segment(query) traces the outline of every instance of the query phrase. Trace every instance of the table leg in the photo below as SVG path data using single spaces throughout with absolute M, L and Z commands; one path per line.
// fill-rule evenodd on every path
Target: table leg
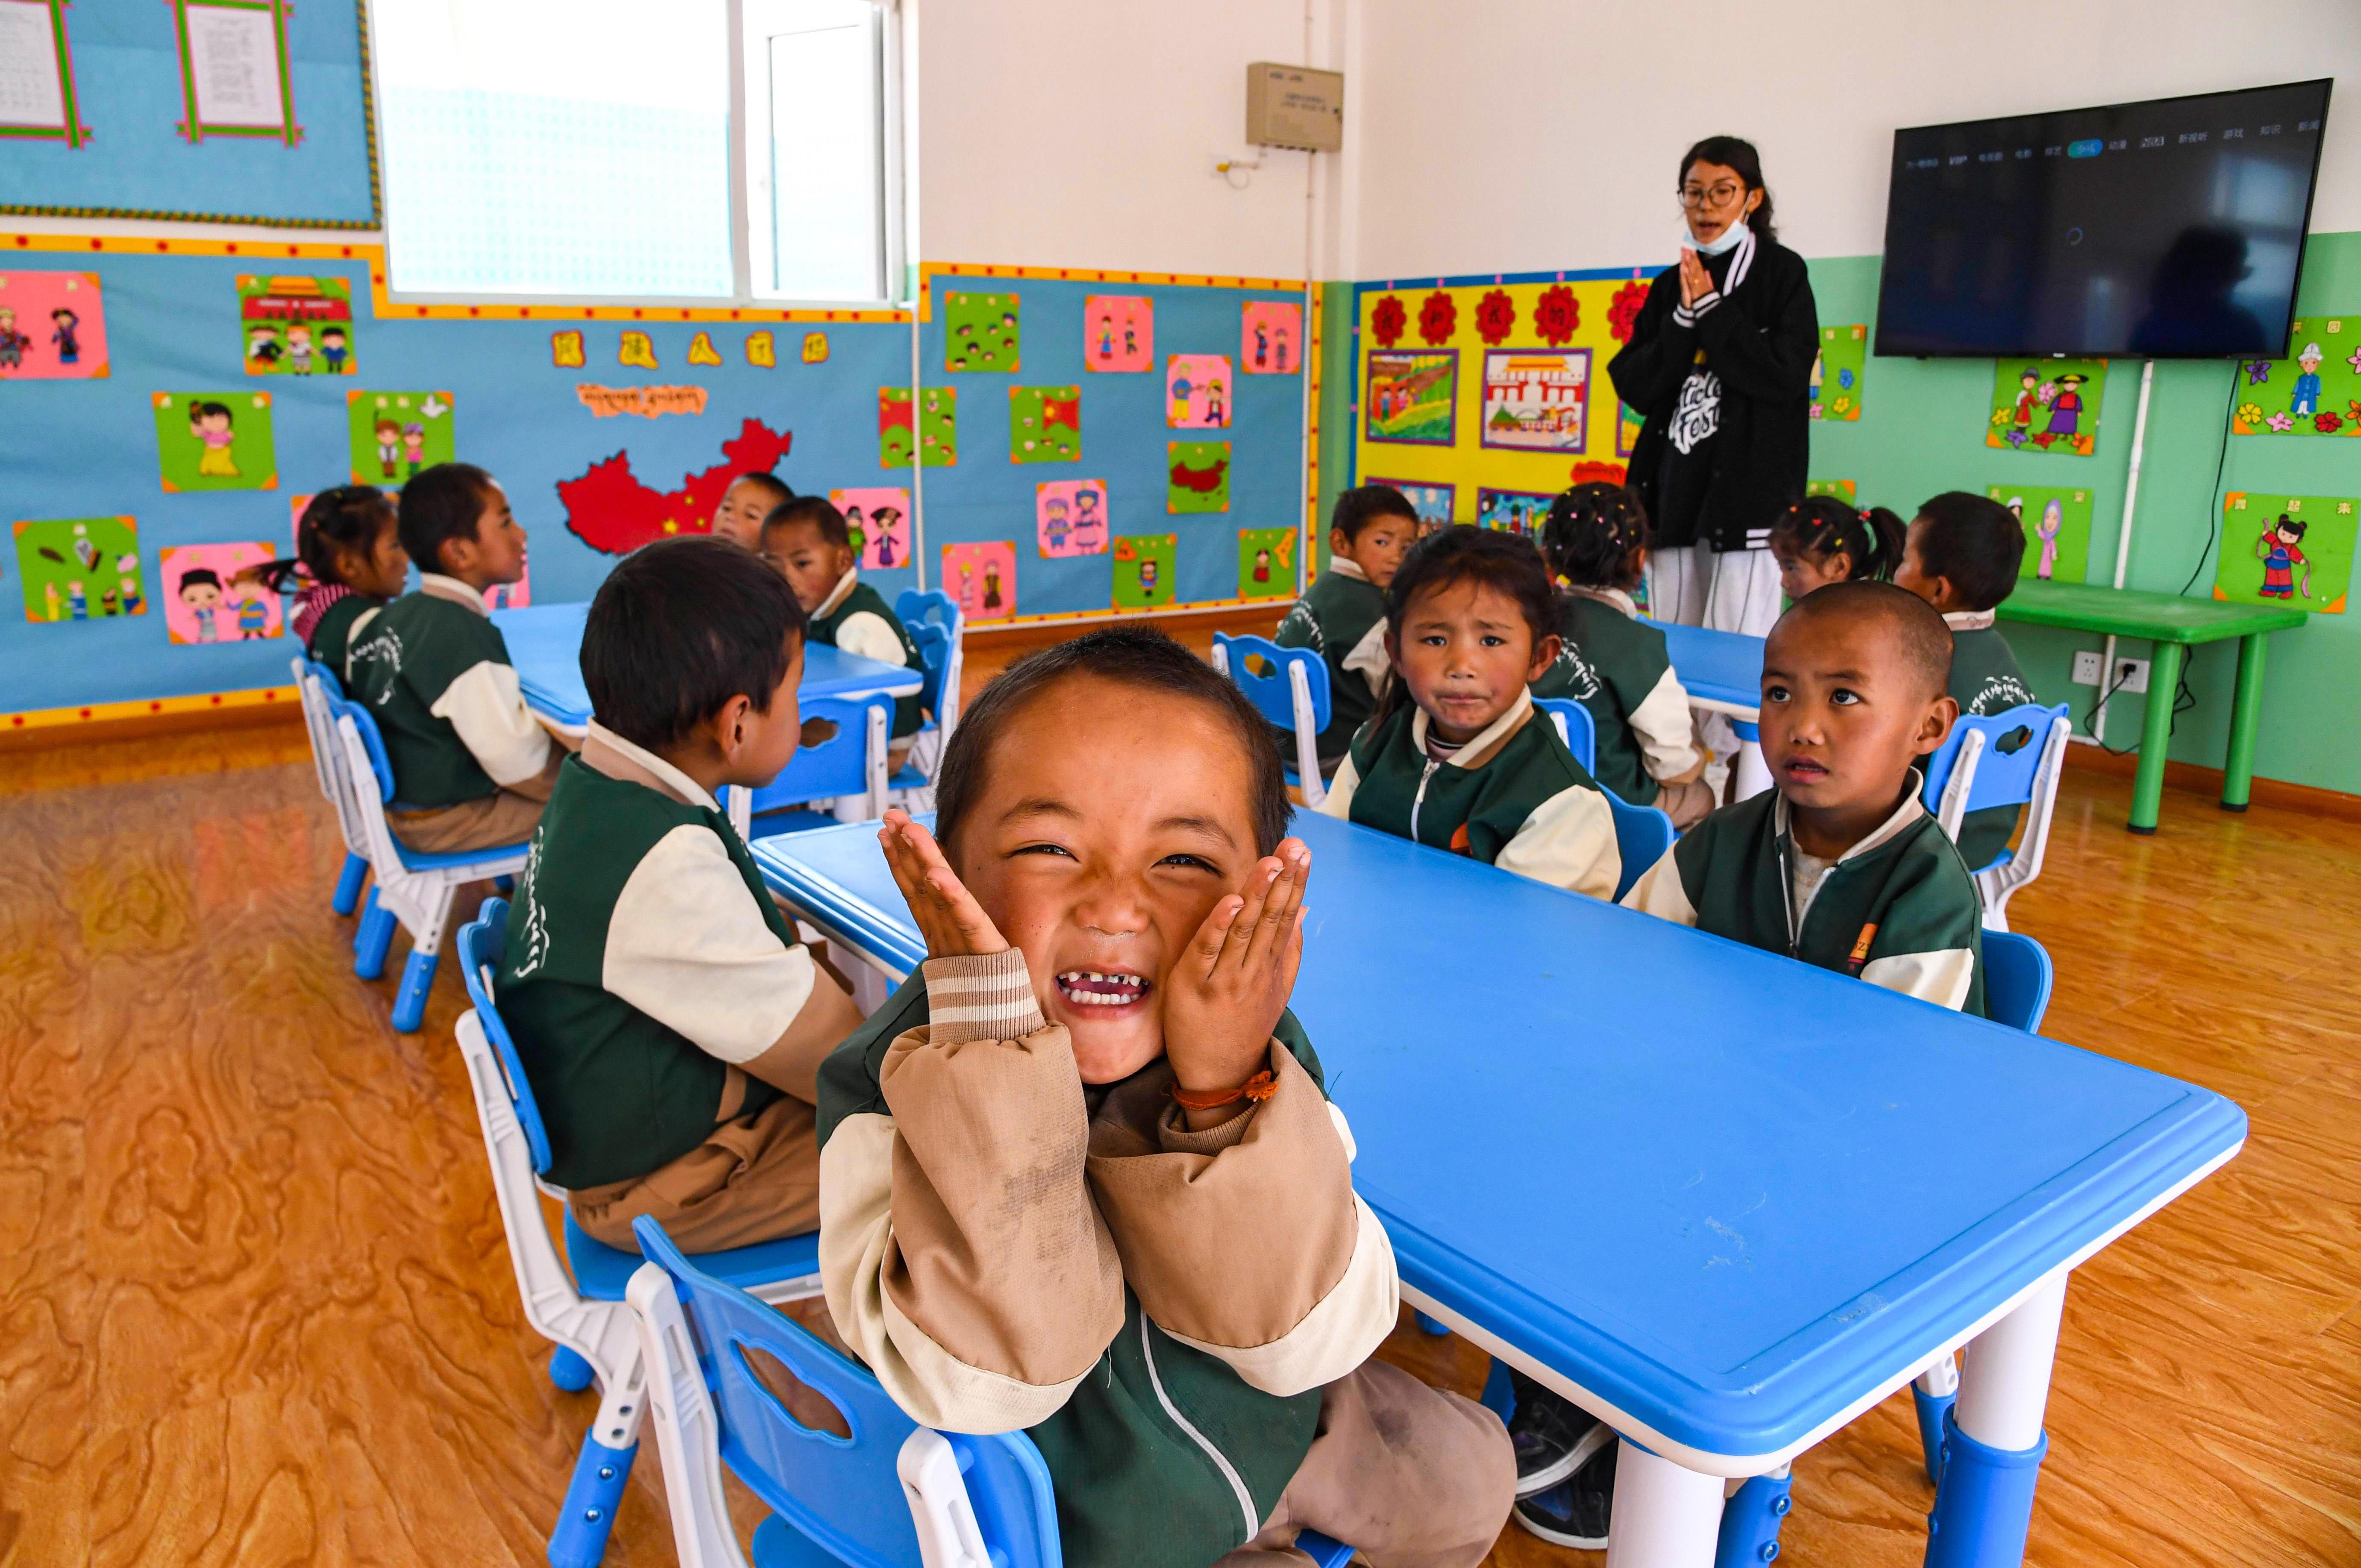
M 2048 1445 L 2043 1422 L 2067 1278 L 2060 1272 L 1969 1345 L 1957 1401 L 1947 1419 L 1943 1467 L 1925 1560 L 1926 1568 L 2006 1568 L 2022 1563 L 2039 1467 Z
M 1714 1568 L 1719 1544 L 1725 1488 L 1721 1478 L 1692 1471 L 1654 1454 L 1625 1439 L 1620 1444 L 1606 1568 Z
M 1773 784 L 1760 746 L 1759 723 L 1733 719 L 1731 727 L 1740 743 L 1732 763 L 1737 781 L 1731 797 L 1733 802 L 1743 801 L 1772 788 Z
M 2244 812 L 2248 806 L 2253 767 L 2253 753 L 2259 716 L 2267 634 L 2257 632 L 2239 639 L 2238 660 L 2221 805 L 2224 810 Z
M 2128 825 L 2132 833 L 2153 834 L 2157 828 L 2170 733 L 2173 704 L 2187 651 L 2182 644 L 2159 641 L 2152 644 L 2152 656 L 2140 747 Z

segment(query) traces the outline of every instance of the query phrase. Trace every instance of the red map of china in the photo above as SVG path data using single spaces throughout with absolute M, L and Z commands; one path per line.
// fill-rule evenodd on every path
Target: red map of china
M 596 550 L 619 556 L 653 541 L 677 534 L 707 532 L 723 493 L 737 476 L 749 471 L 768 472 L 790 452 L 792 433 L 773 431 L 754 418 L 747 418 L 737 436 L 721 446 L 722 461 L 686 477 L 679 488 L 663 492 L 651 489 L 633 474 L 628 451 L 594 464 L 581 477 L 559 481 L 556 488 L 569 530 Z

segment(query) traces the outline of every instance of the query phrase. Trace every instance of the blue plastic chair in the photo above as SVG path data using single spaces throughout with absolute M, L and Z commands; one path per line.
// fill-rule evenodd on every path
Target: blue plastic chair
M 1631 806 L 1611 791 L 1602 789 L 1611 809 L 1621 868 L 1614 897 L 1619 903 L 1636 883 L 1670 849 L 1676 836 L 1669 816 L 1657 807 Z
M 567 1207 L 563 1225 L 564 1262 L 543 1218 L 540 1193 L 565 1200 L 565 1191 L 546 1182 L 552 1151 L 529 1080 L 493 998 L 494 979 L 504 953 L 509 903 L 494 897 L 457 936 L 458 954 L 473 1008 L 460 1018 L 456 1033 L 471 1081 L 518 1289 L 528 1321 L 555 1345 L 548 1372 L 559 1388 L 576 1392 L 598 1383 L 602 1402 L 586 1434 L 547 1552 L 554 1568 L 593 1568 L 599 1561 L 637 1450 L 644 1392 L 640 1335 L 625 1293 L 642 1259 L 636 1254 L 608 1246 L 581 1231 Z M 818 1294 L 818 1235 L 811 1234 L 700 1255 L 698 1263 L 715 1277 L 777 1301 Z
M 367 845 L 350 794 L 332 704 L 345 700 L 341 684 L 327 667 L 300 654 L 291 662 L 321 790 L 336 812 L 347 853 L 332 896 L 332 907 L 337 916 L 350 916 L 357 905 L 368 869 Z
M 961 662 L 958 634 L 938 622 L 928 621 L 906 628 L 918 649 L 924 679 L 918 696 L 924 714 L 917 734 L 939 734 L 931 752 L 938 769 L 948 744 L 950 729 L 956 718 Z M 925 787 L 935 781 L 915 762 L 907 762 L 888 779 L 888 791 L 900 792 Z
M 815 802 L 858 798 L 862 819 L 881 817 L 884 808 L 887 745 L 891 724 L 892 698 L 880 696 L 860 699 L 814 698 L 802 700 L 798 707 L 803 720 L 824 719 L 837 726 L 834 734 L 816 745 L 800 748 L 774 784 L 752 792 L 750 839 L 836 825 L 838 818 L 818 811 L 793 809 Z
M 1297 760 L 1286 768 L 1287 782 L 1300 786 L 1305 806 L 1318 808 L 1327 793 L 1318 765 L 1316 737 L 1332 720 L 1329 673 L 1323 659 L 1310 649 L 1282 647 L 1267 638 L 1215 632 L 1212 663 L 1239 687 L 1268 722 L 1292 737 Z M 1265 667 L 1257 672 L 1251 662 L 1260 660 Z
M 872 1374 L 805 1330 L 680 1255 L 653 1219 L 642 1217 L 634 1227 L 646 1259 L 630 1286 L 650 1375 L 646 1391 L 657 1433 L 681 1568 L 743 1568 L 719 1476 L 723 1465 L 774 1511 L 754 1531 L 755 1568 L 843 1563 L 864 1568 L 918 1568 L 925 1563 L 997 1568 L 1059 1568 L 1062 1558 L 1051 1478 L 1037 1447 L 1021 1431 L 979 1436 L 921 1429 L 895 1404 Z M 846 1438 L 802 1425 L 752 1374 L 747 1351 L 763 1351 L 835 1408 L 851 1435 Z M 1341 1568 L 1351 1550 L 1308 1533 L 1298 1543 L 1324 1568 Z
M 1533 705 L 1555 720 L 1562 740 L 1587 773 L 1595 767 L 1596 745 L 1596 728 L 1594 717 L 1586 706 L 1573 699 L 1535 697 Z
M 956 634 L 961 629 L 961 613 L 956 599 L 939 590 L 921 591 L 906 588 L 897 597 L 895 603 L 895 615 L 913 632 L 920 624 L 937 624 Z
M 1942 746 L 1927 759 L 1922 801 L 1956 841 L 1962 819 L 1970 812 L 2013 805 L 2030 808 L 2015 850 L 2005 850 L 1987 867 L 1971 867 L 1984 907 L 1984 924 L 1989 930 L 2006 931 L 2005 905 L 2012 894 L 2038 877 L 2071 726 L 2070 706 L 2025 705 L 1990 717 L 1961 716 Z
M 2037 1034 L 2054 988 L 2054 967 L 2049 955 L 2037 940 L 2020 933 L 1987 930 L 1982 937 L 1986 1008 L 1989 1018 L 2030 1034 Z

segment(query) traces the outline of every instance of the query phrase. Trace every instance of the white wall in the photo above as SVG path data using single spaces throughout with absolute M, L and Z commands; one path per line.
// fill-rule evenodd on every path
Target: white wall
M 2313 230 L 2361 230 L 2361 0 L 1983 0 L 1954 5 L 1926 0 L 1698 0 L 1631 6 L 1580 0 L 1357 0 L 1361 140 L 1362 197 L 1342 258 L 1348 277 L 1373 278 L 1670 262 L 1679 214 L 1672 196 L 1681 151 L 1705 134 L 1744 135 L 1761 147 L 1784 240 L 1809 257 L 1880 253 L 1893 128 L 2335 76 Z

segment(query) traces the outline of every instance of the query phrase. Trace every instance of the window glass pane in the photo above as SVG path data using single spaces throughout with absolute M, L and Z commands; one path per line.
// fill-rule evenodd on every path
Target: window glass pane
M 404 291 L 731 296 L 726 5 L 718 0 L 373 0 L 392 286 Z
M 878 12 L 867 0 L 753 0 L 747 5 L 750 119 L 767 126 L 767 134 L 750 149 L 754 225 L 759 228 L 755 281 L 758 291 L 780 297 L 818 300 L 873 300 L 884 297 L 881 67 Z

